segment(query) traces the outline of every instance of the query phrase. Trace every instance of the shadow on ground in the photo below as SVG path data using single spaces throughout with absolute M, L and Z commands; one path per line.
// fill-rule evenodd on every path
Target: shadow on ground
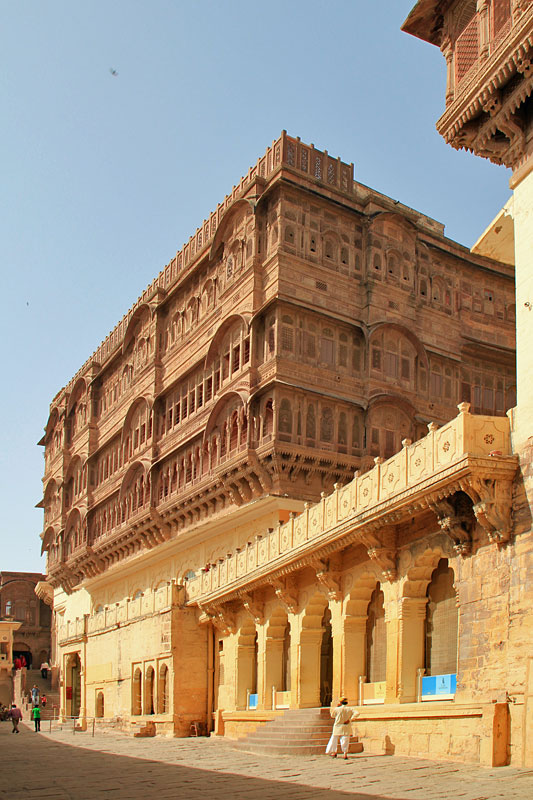
M 170 764 L 147 759 L 104 753 L 52 741 L 36 734 L 28 728 L 22 727 L 19 735 L 11 735 L 11 726 L 4 722 L 0 727 L 0 742 L 3 779 L 0 785 L 0 798 L 41 800 L 99 800 L 99 798 L 127 800 L 166 800 L 171 797 L 185 800 L 300 800 L 385 800 L 382 795 L 340 791 L 295 783 L 251 777 L 201 768 Z M 338 767 L 349 769 L 349 765 L 340 762 Z M 386 800 L 403 800 L 389 795 Z M 336 781 L 333 774 L 330 781 Z

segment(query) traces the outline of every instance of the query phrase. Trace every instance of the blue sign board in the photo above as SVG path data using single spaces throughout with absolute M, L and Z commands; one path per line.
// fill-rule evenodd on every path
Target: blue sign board
M 426 676 L 422 678 L 422 696 L 431 695 L 431 696 L 446 695 L 453 695 L 456 691 L 456 674 L 443 674 L 445 675 Z

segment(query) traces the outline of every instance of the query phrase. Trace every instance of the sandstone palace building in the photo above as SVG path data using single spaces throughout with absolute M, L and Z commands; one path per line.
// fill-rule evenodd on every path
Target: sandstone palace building
M 385 737 L 398 752 L 500 764 L 522 756 L 522 708 L 508 700 L 524 681 L 520 580 L 526 574 L 511 504 L 521 493 L 506 411 L 516 404 L 514 267 L 468 250 L 445 237 L 441 224 L 355 181 L 352 166 L 283 132 L 170 262 L 52 403 L 42 443 L 45 449 L 43 549 L 48 553 L 47 581 L 54 594 L 54 665 L 61 679 L 61 713 L 85 723 L 89 717 L 126 729 L 187 736 L 193 722 L 232 738 L 243 736 L 287 709 L 322 707 L 343 693 L 361 709 L 359 732 L 366 750 L 383 750 Z

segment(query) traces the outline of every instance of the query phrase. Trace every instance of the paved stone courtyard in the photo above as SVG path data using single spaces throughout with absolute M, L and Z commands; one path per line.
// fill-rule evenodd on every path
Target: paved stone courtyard
M 499 797 L 508 800 L 530 800 L 533 796 L 533 770 L 510 768 L 489 769 L 453 763 L 396 757 L 364 755 L 352 757 L 347 761 L 322 757 L 304 757 L 298 758 L 258 756 L 232 750 L 225 742 L 214 739 L 138 739 L 116 734 L 74 733 L 70 730 L 37 733 L 22 724 L 20 736 L 11 734 L 11 724 L 0 723 L 0 744 L 3 765 L 0 798 L 24 798 L 56 800 L 122 800 L 178 798 L 182 800 L 259 800 L 379 800 L 386 798 L 393 800 L 425 800 L 461 798 L 465 800 L 492 800 Z

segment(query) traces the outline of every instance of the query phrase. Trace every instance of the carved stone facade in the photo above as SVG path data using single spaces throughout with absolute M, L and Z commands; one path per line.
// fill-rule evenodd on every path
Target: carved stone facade
M 533 3 L 529 0 L 451 0 L 440 2 L 421 0 L 413 9 L 403 26 L 404 30 L 440 46 L 447 63 L 446 110 L 437 123 L 438 130 L 448 143 L 457 149 L 463 148 L 496 162 L 516 169 L 530 152 L 531 128 L 530 100 L 533 88 Z
M 517 462 L 509 453 L 507 409 L 515 403 L 513 275 L 509 266 L 471 253 L 446 238 L 437 222 L 355 182 L 351 166 L 283 133 L 151 285 L 75 377 L 54 398 L 44 436 L 45 455 L 43 548 L 48 554 L 48 583 L 53 588 L 57 638 L 56 662 L 63 679 L 62 713 L 84 719 L 95 716 L 126 728 L 153 722 L 157 730 L 187 736 L 191 720 L 201 720 L 232 737 L 286 706 L 304 707 L 330 701 L 341 690 L 366 707 L 366 746 L 381 748 L 373 704 L 402 702 L 411 728 L 397 735 L 398 751 L 412 752 L 410 732 L 421 733 L 430 717 L 416 681 L 437 644 L 452 662 L 458 644 L 441 638 L 438 614 L 449 613 L 452 569 L 457 583 L 459 642 L 481 633 L 477 620 L 469 633 L 461 624 L 461 601 L 468 602 L 470 561 L 477 576 L 492 562 L 505 563 L 510 537 L 510 489 Z M 481 741 L 465 721 L 465 736 L 450 742 L 443 755 L 499 764 L 501 742 L 489 734 Z M 470 704 L 464 719 L 494 721 L 498 680 L 476 694 L 463 676 L 460 656 L 457 695 Z M 450 706 L 445 715 L 449 731 L 457 712 Z M 249 695 L 256 696 L 258 712 L 250 710 Z
M 511 188 L 513 196 L 473 247 L 473 251 L 501 259 L 514 266 L 516 278 L 517 380 L 517 405 L 510 412 L 513 451 L 521 466 L 512 485 L 503 484 L 495 491 L 488 481 L 479 484 L 472 511 L 491 542 L 508 551 L 508 574 L 488 572 L 482 586 L 471 584 L 471 597 L 486 597 L 487 608 L 475 612 L 475 602 L 470 605 L 464 621 L 472 622 L 471 612 L 484 614 L 494 636 L 478 639 L 469 652 L 470 661 L 492 659 L 500 675 L 502 696 L 510 724 L 509 757 L 513 763 L 533 766 L 533 641 L 531 577 L 533 573 L 533 481 L 532 462 L 533 402 L 530 383 L 533 369 L 533 335 L 530 316 L 533 305 L 533 268 L 531 244 L 533 240 L 533 3 L 529 0 L 419 0 L 404 24 L 404 30 L 441 47 L 448 66 L 446 110 L 436 125 L 448 143 L 512 168 Z M 435 508 L 439 524 L 452 538 L 459 552 L 469 549 L 470 514 L 446 501 Z M 506 605 L 511 594 L 516 596 L 511 609 Z

